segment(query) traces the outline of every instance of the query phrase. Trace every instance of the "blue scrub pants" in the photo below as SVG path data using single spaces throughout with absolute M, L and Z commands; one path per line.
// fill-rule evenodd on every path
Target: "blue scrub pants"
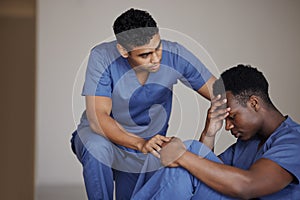
M 89 127 L 82 127 L 74 132 L 71 141 L 71 146 L 73 151 L 83 166 L 83 174 L 87 195 L 89 200 L 112 200 L 114 195 L 114 179 L 115 181 L 115 191 L 117 200 L 129 200 L 131 197 L 135 187 L 139 188 L 145 183 L 142 181 L 147 181 L 152 175 L 154 171 L 162 167 L 158 159 L 150 154 L 145 155 L 132 149 L 130 153 L 125 147 L 118 147 L 103 136 L 92 132 Z M 138 180 L 140 174 L 142 174 L 142 178 Z
M 143 185 L 138 185 L 135 189 L 132 200 L 164 200 L 168 199 L 177 200 L 185 200 L 190 199 L 194 200 L 198 199 L 209 200 L 230 200 L 235 199 L 221 194 L 212 189 L 200 181 L 186 170 L 180 167 L 174 168 L 170 168 L 166 167 L 159 170 Z M 207 147 L 198 141 L 191 141 L 184 142 L 188 150 L 205 158 L 219 163 L 222 163 L 220 159 Z M 139 179 L 143 178 L 141 175 Z

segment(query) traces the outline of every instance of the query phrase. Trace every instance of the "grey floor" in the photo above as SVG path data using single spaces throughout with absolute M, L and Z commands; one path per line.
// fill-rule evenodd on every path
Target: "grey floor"
M 85 190 L 83 185 L 60 185 L 50 186 L 46 185 L 48 186 L 38 186 L 36 189 L 36 196 L 35 200 L 87 200 L 87 198 Z

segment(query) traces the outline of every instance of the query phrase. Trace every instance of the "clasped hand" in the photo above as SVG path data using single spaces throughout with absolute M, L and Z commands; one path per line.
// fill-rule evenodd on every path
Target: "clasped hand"
M 186 152 L 186 148 L 184 144 L 180 139 L 176 137 L 172 137 L 170 141 L 168 143 L 164 143 L 162 148 L 160 152 L 160 158 L 161 162 L 164 166 L 173 167 L 178 167 L 179 165 L 178 161 L 182 155 Z
M 148 140 L 144 142 L 143 147 L 142 145 L 141 152 L 143 152 L 145 154 L 150 153 L 157 157 L 158 158 L 160 158 L 160 152 L 163 145 L 163 144 L 168 142 L 172 139 L 169 137 L 168 137 L 157 134 Z
M 185 146 L 182 141 L 178 138 L 174 137 L 166 137 L 158 134 L 146 141 L 142 147 L 141 151 L 146 154 L 146 153 L 150 153 L 157 157 L 158 158 L 160 158 L 161 162 L 164 166 L 174 167 L 178 166 L 177 160 L 186 150 Z

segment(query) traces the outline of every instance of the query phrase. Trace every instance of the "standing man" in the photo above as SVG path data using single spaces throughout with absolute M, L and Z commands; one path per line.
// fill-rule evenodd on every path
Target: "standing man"
M 113 199 L 114 183 L 115 179 L 116 199 L 130 199 L 140 173 L 158 170 L 160 165 L 155 162 L 154 156 L 159 157 L 159 152 L 163 143 L 169 142 L 170 138 L 166 137 L 172 104 L 172 87 L 179 80 L 189 87 L 196 91 L 205 98 L 210 100 L 210 92 L 215 78 L 203 64 L 191 53 L 181 45 L 160 39 L 159 30 L 154 19 L 145 11 L 134 9 L 130 9 L 116 18 L 113 27 L 117 41 L 99 44 L 91 50 L 82 94 L 86 99 L 86 109 L 82 116 L 81 121 L 71 140 L 73 150 L 83 167 L 83 173 L 88 199 Z M 147 175 L 146 180 L 150 177 L 151 173 Z
M 189 199 L 220 200 L 231 199 L 294 200 L 300 198 L 300 155 L 300 125 L 287 116 L 283 115 L 273 104 L 268 93 L 268 83 L 263 74 L 256 69 L 249 66 L 239 65 L 222 73 L 221 78 L 214 83 L 213 90 L 215 96 L 212 100 L 212 105 L 208 112 L 206 126 L 201 137 L 202 142 L 192 141 L 187 142 L 185 146 L 179 138 L 174 138 L 160 151 L 161 161 L 164 165 L 176 168 L 165 168 L 158 171 L 151 178 L 137 193 L 133 199 L 149 199 L 155 196 L 155 199 L 170 199 L 177 200 Z M 226 119 L 226 130 L 231 131 L 231 134 L 238 138 L 237 142 L 230 147 L 218 157 L 211 151 L 216 133 L 221 128 L 223 119 Z

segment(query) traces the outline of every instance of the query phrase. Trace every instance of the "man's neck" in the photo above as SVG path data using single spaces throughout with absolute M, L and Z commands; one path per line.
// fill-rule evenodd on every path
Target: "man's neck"
M 273 110 L 266 112 L 269 113 L 265 116 L 264 117 L 265 121 L 264 119 L 263 129 L 262 129 L 260 134 L 259 134 L 263 141 L 268 139 L 270 135 L 272 135 L 279 126 L 284 122 L 286 118 L 277 110 L 275 109 L 271 109 Z
M 143 70 L 135 70 L 136 76 L 140 84 L 143 85 L 145 84 L 149 76 L 150 72 Z

